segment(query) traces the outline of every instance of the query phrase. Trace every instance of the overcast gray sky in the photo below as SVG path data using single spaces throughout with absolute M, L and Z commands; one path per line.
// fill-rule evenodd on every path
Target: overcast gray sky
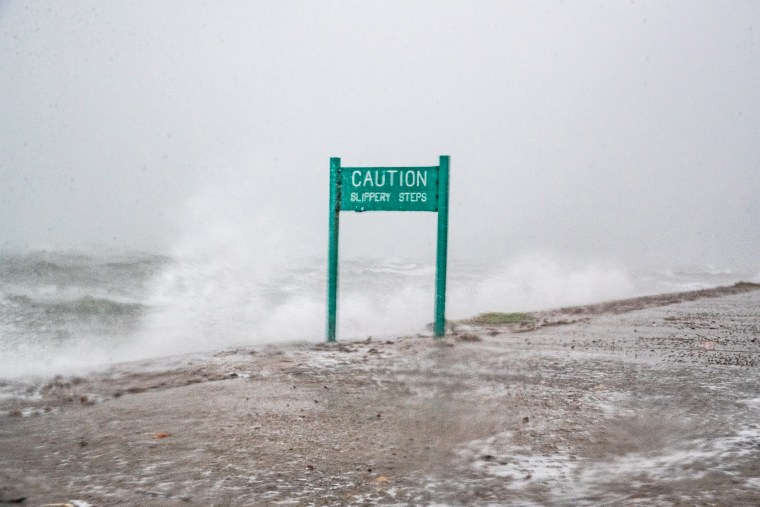
M 435 165 L 440 154 L 452 155 L 450 248 L 456 256 L 500 257 L 532 250 L 673 265 L 711 264 L 757 268 L 760 264 L 760 7 L 757 1 L 687 2 L 430 1 L 402 2 L 0 1 L 0 248 L 64 248 L 93 244 L 164 251 L 189 235 L 202 244 L 206 228 L 241 237 L 280 233 L 320 256 L 326 245 L 329 156 L 341 156 L 345 165 Z M 347 252 L 416 253 L 434 244 L 433 215 L 375 213 L 344 217 L 342 232 Z

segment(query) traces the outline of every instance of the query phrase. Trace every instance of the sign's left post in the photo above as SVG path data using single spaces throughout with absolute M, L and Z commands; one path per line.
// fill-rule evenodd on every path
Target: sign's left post
M 338 256 L 339 220 L 341 192 L 340 158 L 330 158 L 329 231 L 328 258 L 327 309 L 327 319 L 326 342 L 336 342 L 338 274 Z

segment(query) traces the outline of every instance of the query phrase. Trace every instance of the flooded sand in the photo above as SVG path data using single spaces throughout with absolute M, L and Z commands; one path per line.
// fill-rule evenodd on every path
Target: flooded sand
M 0 397 L 0 501 L 36 505 L 76 500 L 94 505 L 642 505 L 755 505 L 760 502 L 760 296 L 756 286 L 741 286 L 644 298 L 538 313 L 530 325 L 461 326 L 441 342 L 422 336 L 334 344 L 299 344 L 230 350 L 118 365 L 87 376 L 18 381 L 13 389 L 26 395 Z

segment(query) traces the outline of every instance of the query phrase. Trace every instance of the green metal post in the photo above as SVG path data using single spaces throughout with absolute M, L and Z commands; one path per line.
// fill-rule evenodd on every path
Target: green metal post
M 449 156 L 441 155 L 440 160 L 439 171 L 437 244 L 436 267 L 435 308 L 434 333 L 436 337 L 443 337 L 445 333 L 445 307 L 446 289 L 447 255 L 448 211 L 449 185 Z
M 340 198 L 340 158 L 330 158 L 330 165 L 329 229 L 328 262 L 327 305 L 326 342 L 336 342 L 336 335 L 337 294 L 338 288 L 338 253 Z

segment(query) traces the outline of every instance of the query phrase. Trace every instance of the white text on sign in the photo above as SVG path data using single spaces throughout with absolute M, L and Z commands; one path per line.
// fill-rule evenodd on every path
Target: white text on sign
M 427 184 L 427 174 L 423 171 L 418 170 L 388 169 L 383 171 L 379 170 L 370 170 L 365 172 L 362 177 L 362 171 L 357 170 L 352 172 L 351 177 L 351 184 L 355 187 L 382 187 L 386 186 L 409 187 L 425 187 Z
M 361 192 L 363 193 L 352 192 L 350 195 L 350 201 L 358 203 L 365 202 L 391 202 L 391 193 L 385 192 Z M 396 194 L 397 202 L 427 202 L 427 194 L 422 192 L 400 192 L 402 193 Z

